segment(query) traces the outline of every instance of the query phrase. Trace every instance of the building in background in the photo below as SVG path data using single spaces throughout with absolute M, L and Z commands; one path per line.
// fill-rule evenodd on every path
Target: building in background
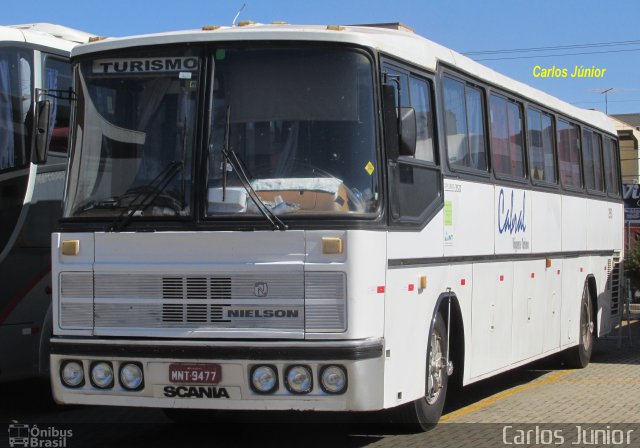
M 638 145 L 640 138 L 640 113 L 626 114 L 611 115 L 616 127 L 619 138 L 621 167 L 625 216 L 625 247 L 628 252 L 634 247 L 636 241 L 640 240 L 640 158 Z
M 623 184 L 640 184 L 640 158 L 638 152 L 638 143 L 640 139 L 640 113 L 628 114 L 610 115 L 614 120 L 619 138 L 622 180 Z

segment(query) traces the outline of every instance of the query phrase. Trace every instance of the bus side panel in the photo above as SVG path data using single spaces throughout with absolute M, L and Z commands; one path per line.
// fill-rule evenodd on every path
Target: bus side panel
M 561 339 L 561 329 L 562 319 L 561 315 L 562 305 L 562 288 L 561 273 L 562 259 L 551 259 L 550 268 L 545 267 L 542 275 L 543 279 L 543 299 L 546 303 L 545 312 L 543 319 L 543 353 L 556 350 L 560 347 Z
M 583 251 L 587 249 L 587 229 L 588 225 L 587 218 L 587 199 L 583 198 L 568 196 L 562 196 L 562 251 Z
M 587 234 L 588 250 L 609 250 L 613 247 L 611 237 L 613 230 L 610 223 L 613 222 L 611 204 L 603 201 L 593 200 L 589 200 L 587 210 Z
M 494 254 L 494 231 L 495 225 L 494 186 L 476 183 L 445 179 L 445 202 L 444 233 L 445 243 L 444 256 L 465 256 Z
M 471 324 L 472 337 L 470 374 L 472 378 L 500 369 L 510 364 L 512 353 L 511 343 L 512 345 L 513 287 L 513 262 L 493 262 L 489 263 L 475 263 L 473 267 L 472 326 Z
M 547 315 L 547 303 L 545 277 L 545 265 L 543 260 L 516 262 L 514 268 L 514 274 L 512 352 L 512 363 L 514 363 L 534 357 L 542 353 L 546 329 L 551 329 L 555 323 L 552 316 Z
M 562 322 L 561 339 L 561 346 L 565 347 L 577 345 L 579 333 L 579 309 L 583 286 L 586 275 L 584 271 L 584 265 L 588 260 L 581 258 L 567 258 L 562 261 L 561 274 L 562 272 L 562 303 L 561 318 Z
M 532 253 L 561 252 L 562 235 L 561 230 L 562 221 L 561 208 L 561 195 L 546 193 L 535 191 L 530 192 L 532 196 Z

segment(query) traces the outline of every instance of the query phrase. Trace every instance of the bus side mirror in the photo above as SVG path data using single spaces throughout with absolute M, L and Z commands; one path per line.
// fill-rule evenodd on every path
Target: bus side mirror
M 389 84 L 385 84 L 382 86 L 383 102 L 383 117 L 385 132 L 385 142 L 387 157 L 391 160 L 397 160 L 399 153 L 398 124 L 398 120 L 396 104 L 396 90 L 394 86 Z
M 46 163 L 48 148 L 50 137 L 51 101 L 46 99 L 37 102 L 35 112 L 34 137 L 34 145 L 35 143 L 32 162 L 37 165 Z
M 415 156 L 417 140 L 416 118 L 415 109 L 410 107 L 401 107 L 398 112 L 399 116 L 400 130 L 399 135 L 400 141 L 399 154 L 405 156 Z
M 415 156 L 417 138 L 415 109 L 408 107 L 398 107 L 396 103 L 396 87 L 390 84 L 386 84 L 382 86 L 383 100 L 383 117 L 385 128 L 385 141 L 387 153 L 387 157 L 392 160 L 397 160 L 398 156 Z

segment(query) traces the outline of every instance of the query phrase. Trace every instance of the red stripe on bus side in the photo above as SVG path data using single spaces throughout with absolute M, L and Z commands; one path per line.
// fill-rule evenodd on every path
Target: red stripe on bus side
M 44 269 L 35 276 L 12 298 L 4 309 L 0 313 L 0 324 L 2 324 L 8 317 L 11 313 L 27 295 L 31 291 L 51 270 L 51 264 L 48 267 Z

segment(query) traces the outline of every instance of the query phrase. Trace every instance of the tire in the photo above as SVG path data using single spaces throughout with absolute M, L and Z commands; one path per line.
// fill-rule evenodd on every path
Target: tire
M 566 366 L 572 368 L 585 368 L 589 363 L 593 349 L 594 341 L 594 322 L 591 295 L 589 291 L 588 281 L 585 280 L 580 307 L 580 332 L 578 345 L 567 350 L 564 355 L 564 361 Z
M 426 362 L 425 396 L 414 401 L 401 406 L 397 411 L 397 422 L 407 429 L 414 432 L 426 431 L 434 427 L 440 419 L 445 401 L 448 383 L 447 363 L 446 359 L 447 339 L 447 330 L 441 314 L 437 313 L 431 334 L 429 338 L 429 344 Z

